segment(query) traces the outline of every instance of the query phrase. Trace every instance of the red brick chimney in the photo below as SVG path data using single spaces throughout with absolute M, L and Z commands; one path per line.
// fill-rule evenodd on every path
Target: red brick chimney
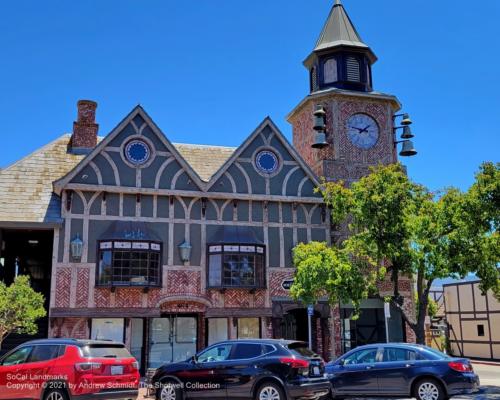
M 77 119 L 73 125 L 73 131 L 71 139 L 71 146 L 72 150 L 85 152 L 94 148 L 97 144 L 98 124 L 95 123 L 95 114 L 97 106 L 96 102 L 89 100 L 78 100 L 77 105 L 78 112 Z

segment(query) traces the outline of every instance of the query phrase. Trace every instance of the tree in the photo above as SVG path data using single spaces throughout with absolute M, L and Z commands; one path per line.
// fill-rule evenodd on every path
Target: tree
M 298 246 L 294 259 L 297 267 L 296 280 L 290 291 L 294 297 L 308 302 L 317 301 L 320 293 L 330 299 L 344 298 L 345 286 L 349 288 L 351 300 L 355 306 L 370 295 L 376 296 L 375 279 L 386 279 L 387 273 L 393 284 L 393 295 L 385 299 L 400 311 L 403 319 L 414 332 L 418 343 L 425 343 L 425 318 L 428 310 L 430 289 L 436 279 L 465 277 L 468 273 L 476 273 L 481 280 L 481 289 L 485 292 L 491 288 L 496 295 L 500 294 L 500 273 L 498 269 L 500 245 L 498 234 L 499 214 L 499 165 L 489 163 L 482 166 L 474 184 L 465 194 L 451 187 L 440 193 L 430 193 L 426 188 L 411 181 L 399 164 L 372 168 L 372 173 L 347 187 L 341 182 L 324 182 L 320 189 L 326 203 L 332 211 L 332 219 L 335 226 L 348 225 L 349 236 L 332 251 L 337 257 L 322 257 L 326 265 L 320 267 L 316 265 L 319 261 L 313 250 L 319 246 L 314 243 Z M 404 307 L 398 284 L 401 276 L 413 277 L 416 285 L 416 313 Z M 339 268 L 339 263 L 343 272 L 352 276 L 341 275 L 340 284 L 328 285 L 329 279 L 340 275 L 329 270 Z M 363 285 L 366 290 L 355 290 Z
M 38 328 L 35 322 L 46 315 L 46 311 L 44 307 L 44 296 L 36 292 L 31 288 L 28 276 L 18 276 L 10 286 L 6 286 L 4 282 L 0 280 L 0 348 L 3 341 L 8 335 L 15 332 L 20 333 L 35 334 Z

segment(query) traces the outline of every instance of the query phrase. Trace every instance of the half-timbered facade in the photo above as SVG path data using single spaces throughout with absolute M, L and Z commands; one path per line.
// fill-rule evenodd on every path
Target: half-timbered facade
M 290 309 L 306 310 L 290 300 L 286 280 L 293 276 L 292 247 L 299 242 L 329 240 L 329 219 L 320 197 L 314 190 L 318 183 L 315 176 L 269 118 L 265 119 L 240 147 L 234 149 L 209 146 L 173 145 L 139 105 L 66 175 L 54 183 L 54 192 L 61 197 L 62 226 L 55 230 L 50 311 L 50 335 L 112 338 L 126 341 L 146 366 L 153 367 L 162 362 L 179 359 L 216 340 L 228 338 L 281 335 L 283 330 L 298 329 L 284 326 L 283 317 Z M 321 347 L 322 326 L 328 327 L 329 307 L 319 305 L 317 309 L 318 329 L 315 335 Z M 79 102 L 79 116 L 92 102 Z M 72 245 L 81 244 L 81 254 L 72 254 Z M 204 161 L 211 158 L 211 166 Z

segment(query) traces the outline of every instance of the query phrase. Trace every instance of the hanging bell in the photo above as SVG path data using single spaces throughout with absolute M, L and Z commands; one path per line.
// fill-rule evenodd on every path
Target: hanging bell
M 317 132 L 315 135 L 315 139 L 313 144 L 311 146 L 312 148 L 317 149 L 322 149 L 328 146 L 328 142 L 326 140 L 326 136 L 324 132 Z
M 326 113 L 323 107 L 324 106 L 317 104 L 319 105 L 316 105 L 314 113 L 313 112 L 314 118 L 314 122 L 313 129 L 317 131 L 324 131 L 325 129 L 325 119 Z
M 410 140 L 405 140 L 401 143 L 403 144 L 401 152 L 400 151 L 399 155 L 404 157 L 409 156 L 413 156 L 417 154 L 417 152 L 414 148 L 413 142 Z
M 407 125 L 403 127 L 403 134 L 401 136 L 402 139 L 409 139 L 414 137 L 413 133 L 412 135 L 411 127 Z
M 403 119 L 401 121 L 401 125 L 411 125 L 412 123 L 412 122 L 408 113 L 404 113 L 403 115 Z

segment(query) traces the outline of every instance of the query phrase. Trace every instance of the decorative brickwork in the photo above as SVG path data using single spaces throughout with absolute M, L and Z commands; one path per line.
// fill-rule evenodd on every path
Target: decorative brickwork
M 284 280 L 292 279 L 294 275 L 294 269 L 287 269 L 282 271 L 272 271 L 269 275 L 269 288 L 271 296 L 283 296 L 288 297 L 290 294 L 288 290 L 283 289 L 282 284 Z
M 232 307 L 243 308 L 251 308 L 253 304 L 253 294 L 249 293 L 249 291 L 245 290 L 234 290 L 230 289 L 232 290 L 227 290 L 224 294 L 224 306 L 228 308 Z
M 78 268 L 77 273 L 76 297 L 76 306 L 81 308 L 88 307 L 89 293 L 89 268 Z
M 78 318 L 72 317 L 70 318 L 52 318 L 50 321 L 49 333 L 49 337 L 56 338 L 67 338 L 88 339 L 90 334 L 89 329 L 88 322 L 88 318 Z
M 206 305 L 197 302 L 191 301 L 183 301 L 167 301 L 161 304 L 160 307 L 161 311 L 167 313 L 204 313 L 206 309 Z
M 56 271 L 55 278 L 56 276 L 56 282 L 55 305 L 57 308 L 68 307 L 70 306 L 70 298 L 71 276 L 71 268 L 67 267 L 59 267 Z
M 167 288 L 166 293 L 171 295 L 190 294 L 201 294 L 201 273 L 196 271 L 167 271 Z
M 95 305 L 97 308 L 110 307 L 111 305 L 111 290 L 107 288 L 95 288 L 94 293 L 94 299 Z
M 115 294 L 116 303 L 115 306 L 118 307 L 142 307 L 142 294 L 143 292 L 141 288 L 117 288 Z

